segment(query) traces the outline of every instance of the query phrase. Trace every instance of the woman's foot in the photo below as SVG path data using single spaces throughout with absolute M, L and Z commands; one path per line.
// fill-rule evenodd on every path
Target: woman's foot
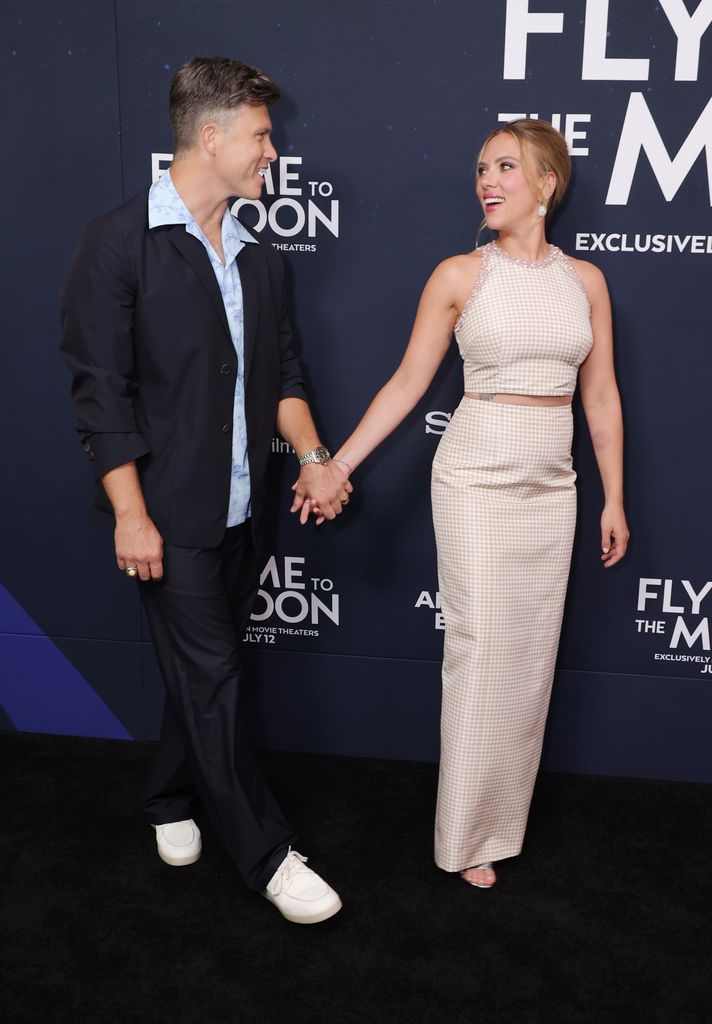
M 486 863 L 480 865 L 467 868 L 460 872 L 460 876 L 464 881 L 473 886 L 484 889 L 489 889 L 496 883 L 496 876 L 492 863 Z

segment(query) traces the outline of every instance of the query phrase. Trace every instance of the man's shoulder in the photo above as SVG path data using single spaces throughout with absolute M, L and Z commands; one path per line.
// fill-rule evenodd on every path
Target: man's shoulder
M 148 189 L 144 189 L 142 192 L 108 211 L 100 214 L 90 220 L 85 231 L 85 238 L 99 240 L 111 237 L 121 236 L 127 244 L 132 237 L 142 234 L 148 223 L 147 208 Z
M 116 223 L 147 222 L 148 194 L 149 189 L 145 188 L 139 193 L 111 209 L 94 218 L 92 222 L 101 223 Z

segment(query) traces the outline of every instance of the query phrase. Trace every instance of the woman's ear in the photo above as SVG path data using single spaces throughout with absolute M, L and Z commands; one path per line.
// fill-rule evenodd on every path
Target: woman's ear
M 555 173 L 550 171 L 545 174 L 542 186 L 542 191 L 546 201 L 548 202 L 554 193 L 556 188 L 557 180 Z

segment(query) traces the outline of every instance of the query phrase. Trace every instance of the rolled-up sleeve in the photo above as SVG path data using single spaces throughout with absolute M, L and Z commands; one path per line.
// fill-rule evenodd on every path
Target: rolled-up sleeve
M 146 455 L 150 449 L 137 427 L 134 406 L 137 384 L 134 371 L 133 326 L 135 299 L 135 281 L 124 240 L 118 227 L 109 216 L 92 221 L 85 232 L 64 284 L 61 305 L 63 335 L 61 354 L 72 375 L 71 394 L 77 414 L 77 428 L 85 453 L 98 480 L 113 468 Z
M 283 269 L 280 261 L 280 277 L 281 299 L 279 335 L 281 376 L 280 399 L 295 397 L 307 401 L 301 367 L 293 346 L 293 336 L 287 306 Z

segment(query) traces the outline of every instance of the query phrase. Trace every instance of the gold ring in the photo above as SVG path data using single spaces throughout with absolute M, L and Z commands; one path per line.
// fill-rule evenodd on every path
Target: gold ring
M 348 504 L 349 500 L 349 496 L 347 493 L 341 500 L 342 505 L 344 505 Z
M 138 574 L 138 568 L 135 566 L 130 566 L 125 569 L 125 575 L 130 578 L 135 578 Z

